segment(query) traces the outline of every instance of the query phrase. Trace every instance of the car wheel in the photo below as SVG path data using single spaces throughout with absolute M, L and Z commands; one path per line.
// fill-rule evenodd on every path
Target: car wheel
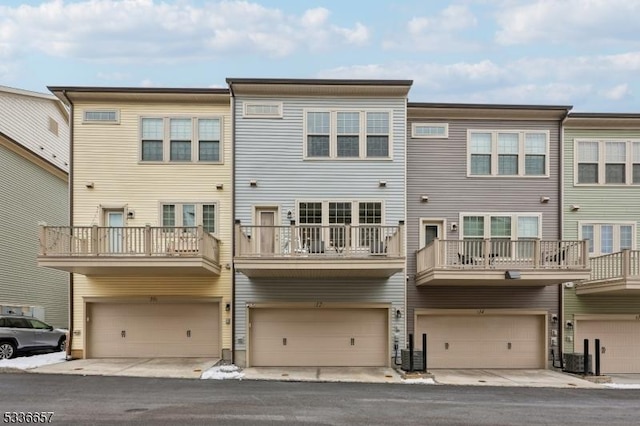
M 65 351 L 66 349 L 66 338 L 62 337 L 59 342 L 57 346 L 57 350 L 60 351 Z
M 13 343 L 9 342 L 3 342 L 1 343 L 0 344 L 0 359 L 10 359 L 15 357 L 16 355 L 16 347 Z

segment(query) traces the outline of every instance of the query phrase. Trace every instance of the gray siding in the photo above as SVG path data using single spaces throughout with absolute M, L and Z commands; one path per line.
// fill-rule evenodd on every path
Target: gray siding
M 626 186 L 574 186 L 574 139 L 633 139 L 640 140 L 640 130 L 604 129 L 580 129 L 572 128 L 565 130 L 564 141 L 564 200 L 563 204 L 564 216 L 563 234 L 566 239 L 578 239 L 578 221 L 610 222 L 625 221 L 634 221 L 636 225 L 636 249 L 640 236 L 640 187 L 636 185 Z M 640 306 L 640 295 L 629 294 L 622 296 L 599 294 L 577 296 L 574 288 L 563 289 L 564 305 L 564 319 L 573 319 L 574 314 L 637 314 Z M 565 339 L 563 343 L 565 352 L 574 352 L 574 342 Z M 566 338 L 573 337 L 573 329 L 565 329 Z M 570 206 L 574 204 L 580 205 L 580 211 L 572 211 Z
M 43 306 L 45 310 L 45 320 L 55 326 L 68 327 L 68 273 L 36 266 L 36 258 L 39 250 L 38 233 L 38 222 L 60 225 L 68 223 L 68 208 L 67 183 L 15 153 L 0 146 L 0 242 L 0 304 L 6 303 Z
M 236 98 L 235 161 L 235 217 L 246 225 L 252 224 L 252 210 L 255 205 L 279 206 L 281 215 L 279 224 L 288 224 L 286 217 L 288 211 L 296 212 L 296 202 L 302 200 L 378 200 L 384 203 L 384 225 L 396 225 L 404 219 L 405 173 L 406 100 L 402 98 L 392 99 L 380 99 L 292 98 L 263 100 L 283 102 L 283 119 L 242 119 L 242 98 Z M 361 109 L 380 108 L 391 110 L 393 160 L 333 160 L 303 161 L 304 125 L 304 108 L 357 108 Z M 245 349 L 247 324 L 245 316 L 247 303 L 269 301 L 310 301 L 363 303 L 368 302 L 385 302 L 404 312 L 405 292 L 405 278 L 403 273 L 396 274 L 387 280 L 252 280 L 238 272 L 235 287 L 235 327 L 236 333 L 235 348 L 241 351 Z M 402 346 L 404 339 L 404 316 L 400 319 L 393 319 L 391 336 L 397 335 Z M 386 189 L 378 187 L 379 180 L 387 181 Z M 258 181 L 257 187 L 251 187 L 248 182 L 253 179 Z
M 559 286 L 520 288 L 498 287 L 415 287 L 416 264 L 416 252 L 420 247 L 420 218 L 439 218 L 458 223 L 460 212 L 519 212 L 542 213 L 542 239 L 559 239 L 559 121 L 452 120 L 411 118 L 408 125 L 407 174 L 407 308 L 408 332 L 414 333 L 413 317 L 415 308 L 525 308 L 546 309 L 550 314 L 559 312 Z M 550 130 L 550 178 L 483 178 L 467 177 L 467 129 L 487 129 Z M 410 132 L 412 122 L 434 122 L 449 122 L 449 139 L 412 139 Z M 447 229 L 444 238 L 455 240 L 461 238 L 460 234 Z M 550 201 L 544 204 L 540 203 L 540 196 L 549 196 Z M 421 202 L 422 195 L 429 196 L 428 202 Z

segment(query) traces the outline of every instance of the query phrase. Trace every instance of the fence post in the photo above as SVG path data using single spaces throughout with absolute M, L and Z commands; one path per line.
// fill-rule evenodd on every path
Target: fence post
M 589 373 L 589 339 L 584 339 L 584 374 L 586 377 Z
M 409 372 L 413 372 L 414 370 L 414 364 L 413 360 L 414 354 L 414 343 L 413 334 L 409 334 Z
M 235 239 L 234 244 L 235 252 L 235 256 L 238 256 L 242 254 L 241 251 L 241 246 L 242 242 L 241 235 L 241 221 L 238 219 L 236 219 L 234 224 L 235 228 Z
M 600 376 L 600 339 L 595 339 L 595 350 L 594 354 L 595 362 L 595 374 L 596 376 Z
M 422 339 L 422 356 L 423 372 L 427 372 L 427 334 L 423 332 Z
M 534 268 L 540 268 L 542 262 L 541 249 L 541 243 L 540 239 L 535 239 L 534 242 Z
M 98 241 L 99 241 L 98 232 L 98 227 L 97 225 L 93 225 L 91 229 L 91 243 L 92 247 L 91 248 L 91 253 L 96 254 L 100 253 L 99 252 Z
M 144 236 L 144 251 L 147 256 L 150 256 L 152 253 L 152 245 L 151 240 L 152 242 L 151 233 L 151 227 L 149 224 L 145 225 Z

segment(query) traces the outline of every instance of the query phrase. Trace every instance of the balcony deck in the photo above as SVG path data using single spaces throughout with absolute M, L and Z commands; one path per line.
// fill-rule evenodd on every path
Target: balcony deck
M 591 269 L 590 277 L 586 280 L 576 284 L 576 295 L 600 294 L 617 295 L 626 295 L 631 294 L 640 295 L 640 251 L 624 249 L 620 252 L 604 255 L 590 259 Z
M 334 225 L 328 226 L 295 225 L 283 226 L 243 226 L 236 222 L 236 252 L 234 260 L 236 270 L 252 278 L 386 278 L 403 271 L 405 262 L 403 238 L 403 224 L 396 226 L 371 225 L 367 226 Z
M 37 260 L 39 266 L 86 275 L 109 276 L 219 276 L 221 270 L 219 260 L 219 240 L 200 227 L 114 227 L 80 226 L 76 227 L 62 226 L 40 226 L 40 250 Z
M 416 252 L 417 267 L 416 285 L 441 286 L 542 286 L 555 285 L 564 282 L 581 280 L 589 277 L 589 269 L 587 261 L 586 246 L 584 241 L 564 241 L 518 240 L 514 241 L 501 239 L 475 240 L 436 240 Z

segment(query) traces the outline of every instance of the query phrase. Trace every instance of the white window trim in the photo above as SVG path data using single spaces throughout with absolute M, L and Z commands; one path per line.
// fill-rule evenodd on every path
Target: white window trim
M 447 230 L 447 220 L 444 218 L 437 218 L 423 217 L 419 219 L 419 239 L 418 246 L 420 249 L 425 247 L 424 243 L 425 239 L 425 225 L 430 224 L 439 226 L 439 240 L 446 240 Z
M 485 220 L 484 234 L 483 239 L 491 239 L 491 217 L 511 217 L 511 234 L 510 239 L 514 241 L 518 240 L 517 229 L 518 231 L 518 217 L 538 217 L 538 239 L 542 239 L 542 213 L 530 212 L 461 212 L 459 215 L 459 231 L 460 239 L 464 239 L 465 235 L 464 224 L 464 217 L 469 216 L 483 216 Z M 533 237 L 524 237 L 528 239 Z
M 449 123 L 423 122 L 414 122 L 411 126 L 411 137 L 415 139 L 449 139 Z M 428 127 L 439 127 L 444 128 L 444 135 L 421 135 L 416 133 L 416 128 L 421 126 Z
M 311 108 L 307 109 L 303 109 L 303 159 L 310 161 L 388 161 L 393 159 L 393 144 L 394 140 L 393 129 L 393 109 L 385 109 L 339 108 L 324 109 L 320 108 Z M 337 142 L 338 138 L 337 127 L 337 118 L 338 112 L 360 112 L 359 143 L 359 157 L 337 157 Z M 329 157 L 309 157 L 307 151 L 307 139 L 308 133 L 307 118 L 308 112 L 324 112 L 330 114 L 329 149 Z M 387 112 L 389 117 L 388 150 L 389 152 L 387 157 L 366 157 L 367 115 L 369 112 Z M 371 135 L 379 135 L 375 133 Z
M 601 221 L 581 220 L 577 221 L 578 227 L 578 239 L 583 240 L 582 230 L 583 226 L 588 225 L 594 226 L 594 239 L 593 243 L 594 249 L 593 253 L 589 253 L 590 258 L 591 257 L 599 256 L 611 253 L 601 253 L 601 233 L 599 230 L 602 225 L 610 225 L 614 226 L 613 243 L 614 248 L 613 253 L 620 251 L 620 226 L 632 226 L 632 250 L 637 250 L 637 222 L 631 221 Z
M 158 205 L 158 223 L 161 228 L 163 225 L 163 205 L 176 205 L 176 222 L 175 227 L 183 227 L 182 220 L 182 205 L 195 205 L 196 209 L 196 226 L 203 225 L 201 222 L 203 218 L 203 205 L 214 205 L 215 213 L 215 227 L 213 235 L 217 236 L 219 232 L 220 213 L 219 204 L 217 201 L 161 201 Z
M 86 109 L 82 111 L 82 124 L 95 125 L 120 125 L 120 110 L 116 109 Z M 96 112 L 115 112 L 115 116 L 116 116 L 115 120 L 87 120 L 86 115 L 89 111 L 89 113 Z
M 576 138 L 574 141 L 573 159 L 574 167 L 574 186 L 615 187 L 625 187 L 632 186 L 637 188 L 640 184 L 633 184 L 633 143 L 640 143 L 640 139 L 622 138 Z M 606 177 L 606 149 L 605 151 L 606 142 L 626 142 L 625 183 L 609 184 L 605 183 Z M 579 142 L 598 142 L 598 183 L 579 183 L 579 171 L 578 150 Z
M 509 179 L 514 178 L 523 179 L 550 178 L 550 130 L 520 129 L 467 129 L 467 177 L 480 178 L 490 178 Z M 497 137 L 498 133 L 517 133 L 519 136 L 518 171 L 518 175 L 498 175 L 498 144 Z M 543 175 L 525 175 L 525 133 L 542 133 L 546 135 L 545 172 Z M 488 175 L 475 175 L 471 173 L 471 133 L 491 133 L 492 142 L 491 161 L 491 173 Z
M 267 101 L 252 100 L 248 101 L 243 101 L 243 109 L 242 107 L 243 114 L 243 118 L 261 119 L 264 118 L 268 119 L 279 118 L 283 118 L 283 102 L 271 101 Z M 278 114 L 252 114 L 247 111 L 249 106 L 258 106 L 261 105 L 278 106 Z
M 386 226 L 385 207 L 384 201 L 380 199 L 357 199 L 359 200 L 334 198 L 328 199 L 324 198 L 322 199 L 299 199 L 295 200 L 295 216 L 296 224 L 300 225 L 299 208 L 299 203 L 322 203 L 322 221 L 321 226 L 329 226 L 329 203 L 351 203 L 352 209 L 352 222 L 350 225 L 355 226 L 359 226 L 359 216 L 358 203 L 381 203 L 381 222 L 380 226 Z
M 141 115 L 138 120 L 138 163 L 141 164 L 208 164 L 224 164 L 224 123 L 223 116 L 213 115 L 194 116 L 192 115 L 173 115 L 169 116 L 163 115 Z M 170 161 L 170 119 L 190 119 L 192 123 L 191 154 L 191 161 Z M 198 161 L 198 141 L 198 119 L 209 120 L 219 120 L 220 124 L 219 147 L 219 161 Z M 142 159 L 142 123 L 143 119 L 163 119 L 163 161 L 151 161 Z

